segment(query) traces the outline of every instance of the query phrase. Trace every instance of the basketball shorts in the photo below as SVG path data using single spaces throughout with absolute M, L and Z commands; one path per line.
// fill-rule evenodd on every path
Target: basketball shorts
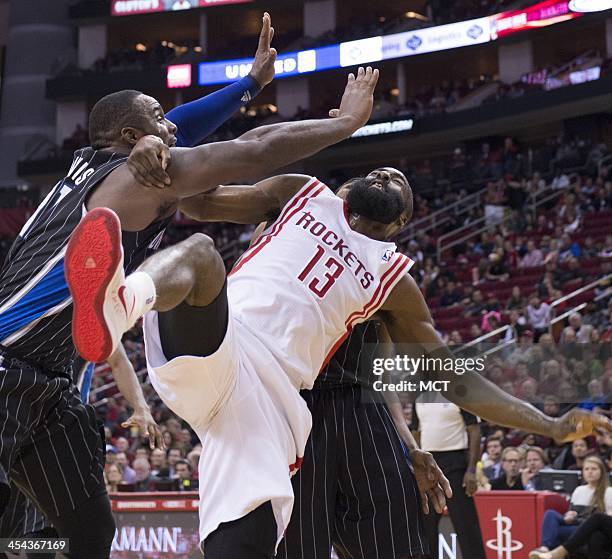
M 200 538 L 201 542 L 222 524 L 242 518 L 267 501 L 271 501 L 279 542 L 289 522 L 293 504 L 293 493 L 290 477 L 301 462 L 311 425 L 311 417 L 306 404 L 272 355 L 250 329 L 233 315 L 230 308 L 227 327 L 223 340 L 215 352 L 205 357 L 186 355 L 167 360 L 163 352 L 159 331 L 159 314 L 153 311 L 144 317 L 145 343 L 148 371 L 153 386 L 165 404 L 175 413 L 187 421 L 198 435 L 204 447 L 199 464 L 200 518 Z

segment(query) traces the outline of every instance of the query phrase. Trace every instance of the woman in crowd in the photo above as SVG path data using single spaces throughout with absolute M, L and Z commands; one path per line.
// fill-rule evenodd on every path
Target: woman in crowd
M 118 491 L 118 486 L 124 483 L 123 480 L 123 468 L 121 464 L 117 463 L 112 463 L 107 466 L 105 473 L 106 486 L 109 493 Z
M 594 456 L 585 458 L 582 470 L 582 476 L 586 483 L 576 488 L 571 496 L 569 509 L 563 516 L 555 510 L 546 510 L 542 525 L 542 546 L 529 553 L 529 559 L 562 559 L 566 557 L 568 552 L 566 545 L 569 539 L 570 550 L 576 540 L 583 541 L 585 528 L 578 538 L 572 538 L 583 523 L 596 513 L 612 514 L 612 489 L 609 485 L 609 481 L 606 468 L 602 460 Z M 590 538 L 592 533 L 596 545 L 601 546 L 601 538 L 595 535 L 601 532 L 605 534 L 606 526 L 602 524 L 601 519 L 591 521 L 588 529 Z M 558 547 L 561 543 L 564 550 L 565 555 L 561 555 Z M 590 553 L 588 559 L 594 559 Z M 555 549 L 550 553 L 551 547 Z M 607 538 L 603 537 L 605 543 Z

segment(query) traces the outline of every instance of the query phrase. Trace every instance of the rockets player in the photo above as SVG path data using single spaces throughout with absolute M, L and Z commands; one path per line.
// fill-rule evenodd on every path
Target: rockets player
M 355 326 L 380 311 L 393 340 L 419 343 L 431 357 L 453 358 L 436 333 L 422 294 L 407 272 L 413 263 L 387 240 L 397 234 L 412 216 L 412 192 L 404 175 L 395 169 L 377 169 L 366 177 L 349 181 L 337 196 L 317 179 L 298 175 L 274 177 L 250 186 L 224 186 L 193 198 L 182 206 L 196 220 L 256 223 L 277 216 L 273 224 L 243 256 L 226 279 L 224 264 L 209 238 L 198 234 L 149 258 L 128 278 L 123 275 L 120 222 L 114 213 L 102 207 L 88 213 L 72 235 L 66 258 L 66 274 L 74 300 L 75 339 L 81 355 L 99 361 L 116 347 L 122 334 L 144 313 L 146 355 L 151 382 L 167 406 L 190 423 L 202 441 L 205 450 L 200 460 L 200 538 L 207 558 L 271 559 L 289 521 L 293 500 L 290 474 L 299 467 L 311 426 L 311 416 L 298 390 L 311 387 L 320 369 Z M 451 384 L 448 399 L 493 422 L 569 441 L 600 428 L 612 431 L 608 419 L 576 409 L 558 419 L 547 417 L 533 407 L 509 395 L 473 372 L 458 376 L 443 370 L 436 373 Z M 436 474 L 428 493 L 438 510 L 451 493 L 446 479 Z M 186 246 L 190 247 L 190 259 L 184 259 Z M 79 335 L 79 329 L 92 335 Z

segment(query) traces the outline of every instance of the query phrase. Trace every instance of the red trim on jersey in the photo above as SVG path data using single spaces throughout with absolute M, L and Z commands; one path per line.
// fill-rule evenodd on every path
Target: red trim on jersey
M 398 254 L 398 257 L 391 267 L 383 275 L 379 284 L 374 294 L 368 303 L 364 306 L 362 310 L 352 313 L 346 321 L 347 330 L 334 344 L 328 353 L 324 360 L 321 370 L 323 370 L 339 347 L 347 338 L 356 322 L 360 317 L 365 316 L 370 312 L 372 308 L 380 306 L 386 299 L 389 289 L 395 285 L 397 279 L 414 261 L 402 254 Z M 386 278 L 391 275 L 388 279 Z
M 401 258 L 396 258 L 390 267 L 383 275 L 372 297 L 360 311 L 355 311 L 346 319 L 345 324 L 347 326 L 357 318 L 359 318 L 360 315 L 363 316 L 367 314 L 367 310 L 372 306 L 377 299 L 383 288 L 386 282 L 387 277 L 392 274 L 397 267 L 401 264 Z
M 349 214 L 348 209 L 348 204 L 347 200 L 343 200 L 343 213 L 346 221 L 350 228 Z
M 327 186 L 315 179 L 312 184 L 285 206 L 283 212 L 270 232 L 266 236 L 262 235 L 252 248 L 247 251 L 236 265 L 230 272 L 229 277 L 241 269 L 244 264 L 250 260 L 266 246 L 274 237 L 278 235 L 284 226 L 296 213 L 300 211 L 309 200 L 319 195 Z

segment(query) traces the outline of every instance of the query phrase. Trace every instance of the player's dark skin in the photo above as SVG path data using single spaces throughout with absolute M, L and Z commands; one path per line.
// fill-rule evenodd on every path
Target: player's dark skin
M 172 215 L 177 209 L 184 209 L 185 199 L 209 191 L 223 183 L 241 181 L 269 173 L 276 169 L 313 154 L 348 137 L 368 121 L 373 105 L 373 92 L 378 79 L 378 70 L 360 68 L 356 76 L 350 74 L 339 108 L 334 110 L 335 118 L 283 123 L 257 128 L 232 141 L 214 143 L 192 148 L 174 148 L 176 126 L 166 119 L 158 101 L 143 94 L 137 103 L 148 124 L 143 130 L 125 126 L 120 135 L 107 149 L 120 153 L 129 154 L 133 146 L 142 138 L 150 135 L 159 138 L 154 146 L 162 159 L 167 157 L 166 148 L 170 147 L 171 161 L 167 169 L 172 185 L 163 189 L 143 189 L 126 165 L 121 165 L 98 186 L 87 202 L 87 208 L 106 207 L 111 209 L 119 216 L 123 231 L 141 231 L 155 221 Z M 211 273 L 204 277 L 198 274 L 197 288 L 191 289 L 193 276 L 182 277 L 183 281 L 165 282 L 169 270 L 145 270 L 152 275 L 160 294 L 154 309 L 164 311 L 174 307 L 176 303 L 185 300 L 190 304 L 205 305 L 214 299 L 224 281 L 219 275 L 223 270 L 223 263 L 217 259 L 210 266 Z M 185 258 L 184 252 L 201 250 L 199 255 L 205 257 L 211 248 L 207 243 L 194 239 L 178 248 L 174 249 L 175 256 Z
M 597 430 L 612 432 L 612 423 L 604 416 L 577 409 L 572 410 L 560 418 L 550 418 L 531 405 L 508 394 L 476 372 L 467 372 L 460 376 L 450 371 L 438 371 L 435 378 L 449 381 L 450 389 L 445 395 L 449 400 L 468 411 L 493 423 L 551 437 L 561 442 L 582 438 Z M 289 200 L 311 177 L 299 175 L 283 175 L 264 180 L 252 186 L 221 186 L 210 192 L 184 201 L 180 207 L 190 216 L 201 221 L 225 221 L 237 223 L 258 223 L 274 218 Z M 383 319 L 394 343 L 418 343 L 429 356 L 453 360 L 453 356 L 435 331 L 429 310 L 420 289 L 412 277 L 406 273 L 396 285 L 377 315 Z M 349 222 L 352 229 L 371 238 L 385 240 L 396 236 L 411 218 L 412 204 L 407 202 L 406 208 L 396 220 L 388 224 L 373 221 L 361 215 L 349 215 Z M 370 187 L 398 193 L 407 201 L 412 198 L 408 181 L 401 171 L 390 168 L 378 168 L 365 177 Z M 433 500 L 444 501 L 439 479 L 429 481 L 434 490 Z M 352 185 L 351 180 L 338 190 L 338 196 L 345 198 Z M 218 281 L 225 280 L 225 274 L 223 270 Z

